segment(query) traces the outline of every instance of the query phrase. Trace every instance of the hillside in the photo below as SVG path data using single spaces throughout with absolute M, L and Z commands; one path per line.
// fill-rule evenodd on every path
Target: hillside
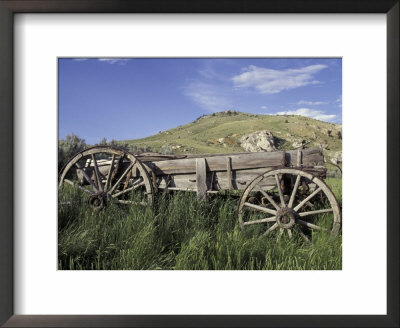
M 162 131 L 155 135 L 145 138 L 133 140 L 125 140 L 124 142 L 138 146 L 148 146 L 154 151 L 158 151 L 170 153 L 216 153 L 239 152 L 245 151 L 240 145 L 240 137 L 256 131 L 266 130 L 271 132 L 274 137 L 275 148 L 282 150 L 299 148 L 303 142 L 307 148 L 320 147 L 324 149 L 324 154 L 329 158 L 337 158 L 342 149 L 341 131 L 342 126 L 338 124 L 333 124 L 301 116 L 289 115 L 257 115 L 231 111 L 226 111 L 203 116 L 192 122 L 166 131 Z

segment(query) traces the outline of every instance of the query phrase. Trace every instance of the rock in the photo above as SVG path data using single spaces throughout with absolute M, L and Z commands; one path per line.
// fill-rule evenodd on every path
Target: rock
M 216 139 L 216 140 L 220 146 L 221 144 L 224 147 L 232 146 L 236 146 L 237 144 L 237 139 L 232 136 L 227 136 L 229 137 L 220 138 Z
M 304 147 L 302 146 L 306 144 L 306 140 L 302 139 L 300 140 L 296 140 L 292 143 L 292 147 L 295 148 L 299 148 Z
M 337 164 L 342 162 L 342 151 L 338 151 L 334 153 L 332 153 L 330 154 L 331 158 L 331 162 L 337 165 Z
M 270 131 L 263 130 L 265 131 L 257 131 L 250 134 L 246 135 L 239 139 L 239 142 L 242 148 L 249 152 L 273 151 L 277 150 L 274 141 L 274 137 Z
M 329 146 L 328 143 L 324 142 L 325 143 L 318 143 L 318 146 L 323 149 L 328 150 L 329 150 Z

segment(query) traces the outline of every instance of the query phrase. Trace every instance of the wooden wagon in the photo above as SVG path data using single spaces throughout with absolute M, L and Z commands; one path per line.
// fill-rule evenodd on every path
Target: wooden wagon
M 286 230 L 290 238 L 295 228 L 306 242 L 310 242 L 310 231 L 330 231 L 335 234 L 339 231 L 341 223 L 341 211 L 335 196 L 324 181 L 326 170 L 321 149 L 306 149 L 287 151 L 221 154 L 172 155 L 153 153 L 134 155 L 122 149 L 105 146 L 97 146 L 80 151 L 68 161 L 61 171 L 59 177 L 59 204 L 72 204 L 68 197 L 72 193 L 63 193 L 65 185 L 72 186 L 74 190 L 87 194 L 88 204 L 95 209 L 100 209 L 110 202 L 132 205 L 153 206 L 155 194 L 160 191 L 189 191 L 196 192 L 199 199 L 203 200 L 209 195 L 228 191 L 232 191 L 230 195 L 238 197 L 237 219 L 241 228 L 257 225 L 265 225 L 265 235 L 275 230 L 281 235 Z

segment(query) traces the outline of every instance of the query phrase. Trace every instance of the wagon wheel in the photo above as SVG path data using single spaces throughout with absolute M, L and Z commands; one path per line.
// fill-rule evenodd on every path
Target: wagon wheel
M 239 201 L 238 208 L 238 216 L 239 224 L 242 229 L 259 226 L 265 235 L 275 234 L 279 237 L 286 233 L 291 239 L 294 232 L 299 235 L 310 245 L 313 233 L 324 231 L 336 235 L 339 231 L 341 223 L 341 217 L 339 205 L 334 195 L 327 185 L 319 178 L 301 170 L 286 168 L 271 170 L 259 176 L 250 183 L 244 191 Z
M 121 149 L 105 146 L 97 146 L 83 150 L 73 156 L 65 165 L 60 172 L 59 179 L 59 205 L 68 205 L 73 204 L 78 201 L 86 201 L 93 209 L 100 209 L 110 202 L 124 204 L 152 206 L 154 198 L 153 186 L 144 165 L 132 154 Z

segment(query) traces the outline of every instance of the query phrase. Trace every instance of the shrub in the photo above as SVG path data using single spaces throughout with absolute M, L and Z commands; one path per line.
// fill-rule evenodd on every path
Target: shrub
M 76 153 L 82 150 L 87 147 L 85 140 L 81 138 L 74 134 L 70 135 L 66 135 L 65 139 L 58 140 L 58 169 L 60 170 L 63 165 Z
M 165 155 L 173 154 L 174 152 L 171 146 L 167 144 L 163 145 L 162 145 L 159 152 L 162 154 L 167 154 Z

